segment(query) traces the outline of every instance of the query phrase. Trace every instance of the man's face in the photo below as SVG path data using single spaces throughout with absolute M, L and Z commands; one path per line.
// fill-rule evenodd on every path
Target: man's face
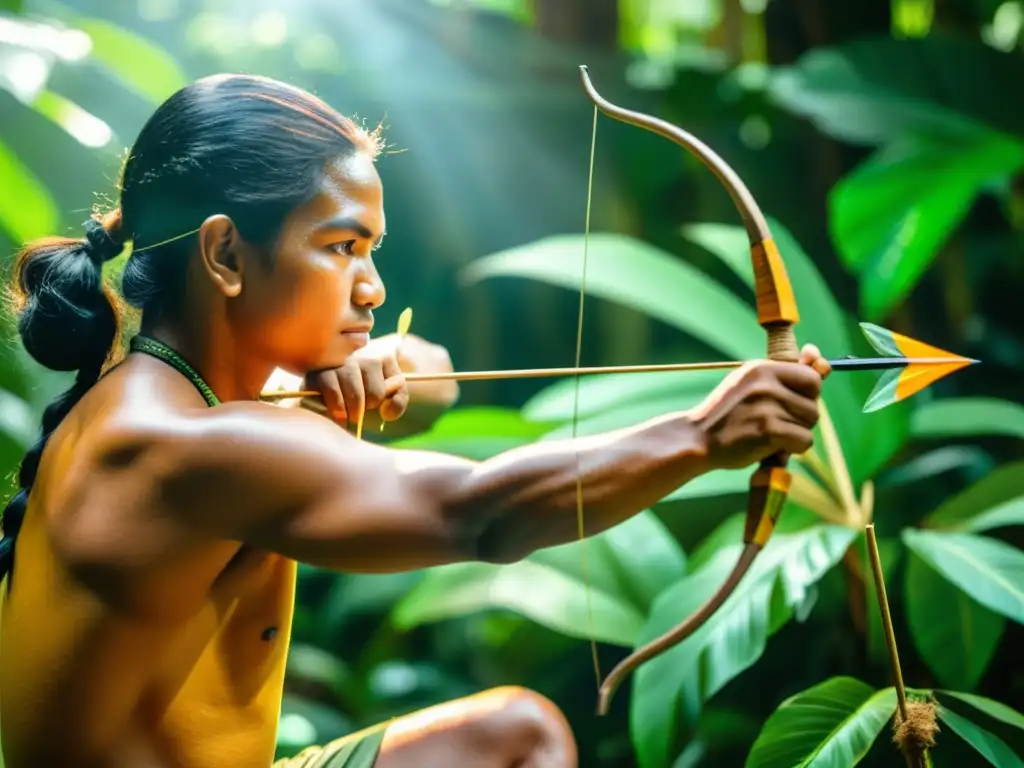
M 373 310 L 384 304 L 385 288 L 371 256 L 385 234 L 382 185 L 372 158 L 360 151 L 352 155 L 329 165 L 314 197 L 287 218 L 281 230 L 269 270 L 250 269 L 244 283 L 244 300 L 235 306 L 247 316 L 243 324 L 252 346 L 276 366 L 300 375 L 309 371 L 340 366 L 352 353 L 366 344 L 373 326 Z

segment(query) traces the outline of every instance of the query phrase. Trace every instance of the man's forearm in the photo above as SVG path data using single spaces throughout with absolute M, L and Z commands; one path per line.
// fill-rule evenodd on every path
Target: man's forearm
M 459 486 L 451 500 L 452 513 L 480 521 L 479 555 L 483 560 L 515 561 L 538 549 L 572 541 L 577 538 L 578 487 L 583 498 L 585 533 L 591 536 L 617 524 L 645 509 L 709 468 L 703 435 L 687 414 L 679 413 L 653 419 L 636 426 L 578 439 L 535 444 L 512 450 L 479 464 Z

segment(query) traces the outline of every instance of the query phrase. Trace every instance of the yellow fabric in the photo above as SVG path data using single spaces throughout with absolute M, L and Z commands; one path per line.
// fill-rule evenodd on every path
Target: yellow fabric
M 167 703 L 153 720 L 152 739 L 159 750 L 173 755 L 176 763 L 194 768 L 221 768 L 238 765 L 270 766 L 273 761 L 288 650 L 293 620 L 297 562 L 269 554 L 228 594 L 212 598 L 202 610 L 178 629 L 169 650 L 147 663 L 144 657 L 125 660 L 136 667 L 151 663 L 159 681 L 172 681 L 173 687 L 158 690 Z M 13 712 L 21 712 L 18 702 L 30 700 L 32 689 L 53 680 L 51 671 L 61 657 L 78 652 L 88 631 L 83 630 L 83 612 L 74 608 L 83 598 L 95 607 L 96 601 L 69 583 L 39 522 L 30 508 L 18 540 L 18 555 L 11 594 L 0 595 L 5 621 L 0 627 L 4 642 L 0 665 L 4 695 Z M 93 711 L 106 711 L 105 690 L 96 685 Z M 273 639 L 265 642 L 260 636 L 269 625 L 277 628 Z M 115 701 L 118 695 L 117 678 L 107 680 Z M 143 667 L 142 675 L 153 671 Z
M 259 602 L 279 602 L 282 620 L 277 626 L 276 647 L 269 658 L 246 658 L 238 652 L 242 646 L 259 653 L 259 647 L 240 639 L 238 635 L 260 631 L 260 627 L 241 613 L 246 610 L 260 611 L 250 598 L 247 607 L 235 602 L 194 666 L 179 693 L 166 710 L 160 726 L 171 734 L 182 763 L 195 768 L 217 768 L 244 764 L 255 755 L 267 755 L 268 764 L 274 754 L 294 605 L 297 563 L 281 558 L 274 561 L 259 589 Z

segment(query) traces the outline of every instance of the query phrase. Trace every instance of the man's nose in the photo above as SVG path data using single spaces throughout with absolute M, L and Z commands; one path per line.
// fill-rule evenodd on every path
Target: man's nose
M 375 269 L 368 269 L 356 282 L 353 289 L 353 302 L 358 306 L 370 309 L 376 309 L 384 304 L 386 297 L 386 289 Z

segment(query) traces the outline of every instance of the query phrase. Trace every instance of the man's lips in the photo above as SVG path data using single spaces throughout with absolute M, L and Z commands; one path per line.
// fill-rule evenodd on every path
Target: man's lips
M 369 336 L 372 326 L 358 326 L 353 328 L 349 328 L 343 331 L 343 335 L 352 343 L 360 347 L 367 345 L 369 342 Z

